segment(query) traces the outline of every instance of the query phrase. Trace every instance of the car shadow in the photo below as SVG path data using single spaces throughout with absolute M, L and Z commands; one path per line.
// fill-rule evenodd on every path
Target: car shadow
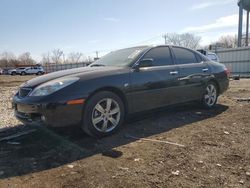
M 113 148 L 115 148 L 134 142 L 139 138 L 145 138 L 170 131 L 172 129 L 178 128 L 192 123 L 215 117 L 228 109 L 228 106 L 218 104 L 215 108 L 208 110 L 201 109 L 195 104 L 166 108 L 135 115 L 129 117 L 122 128 L 116 133 L 110 136 L 100 139 L 93 138 L 87 135 L 78 127 L 72 127 L 56 129 L 40 127 L 28 127 L 28 129 L 35 129 L 35 132 L 9 140 L 0 142 L 0 173 L 1 171 L 0 179 L 8 178 L 46 170 L 64 165 L 97 154 L 101 154 L 108 157 L 116 158 L 121 157 L 123 153 Z M 11 130 L 5 131 L 8 133 L 15 132 L 16 127 Z M 0 138 L 4 136 L 5 133 L 0 131 Z

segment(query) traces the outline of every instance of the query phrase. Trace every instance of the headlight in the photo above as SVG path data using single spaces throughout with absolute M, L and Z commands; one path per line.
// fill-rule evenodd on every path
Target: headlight
M 51 94 L 79 80 L 79 78 L 77 77 L 65 77 L 67 78 L 62 78 L 53 80 L 40 85 L 33 90 L 30 94 L 29 96 L 46 96 Z

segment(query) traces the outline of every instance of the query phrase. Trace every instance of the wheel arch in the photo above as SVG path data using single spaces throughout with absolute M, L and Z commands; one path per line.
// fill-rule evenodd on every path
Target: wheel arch
M 215 83 L 216 86 L 218 90 L 219 95 L 221 90 L 220 87 L 219 82 L 214 78 L 210 78 L 212 79 L 208 80 L 208 82 L 212 82 Z
M 126 97 L 123 91 L 122 91 L 118 88 L 110 86 L 105 87 L 99 88 L 92 92 L 88 97 L 86 102 L 88 102 L 89 99 L 94 95 L 99 92 L 104 91 L 108 91 L 113 93 L 117 95 L 122 101 L 124 105 L 125 112 L 125 116 L 128 112 L 128 102 Z

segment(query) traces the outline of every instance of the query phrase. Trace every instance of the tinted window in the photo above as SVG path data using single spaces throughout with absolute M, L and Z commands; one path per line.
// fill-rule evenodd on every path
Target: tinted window
M 199 53 L 195 53 L 196 57 L 196 58 L 198 61 L 199 62 L 204 61 L 204 59 L 202 57 Z
M 183 64 L 198 63 L 198 62 L 194 53 L 193 52 L 186 49 L 173 47 L 173 50 L 176 58 L 177 64 Z
M 149 51 L 143 58 L 144 59 L 153 59 L 153 66 L 159 66 L 170 65 L 172 64 L 172 60 L 169 48 L 167 47 L 156 47 L 158 48 L 154 48 Z

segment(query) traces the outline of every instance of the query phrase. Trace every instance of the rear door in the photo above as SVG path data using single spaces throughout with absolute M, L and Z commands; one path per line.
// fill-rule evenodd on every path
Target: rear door
M 179 75 L 178 74 L 178 79 L 180 90 L 179 94 L 180 102 L 192 101 L 193 100 L 201 99 L 202 95 L 204 91 L 204 86 L 206 82 L 206 78 L 210 75 L 211 71 L 209 67 L 206 62 L 203 62 L 201 57 L 198 54 L 191 50 L 185 48 L 179 47 L 172 47 L 172 49 L 178 69 Z
M 174 104 L 176 99 L 175 97 L 175 93 L 178 82 L 177 77 L 178 79 L 178 73 L 174 64 L 173 59 L 169 47 L 163 46 L 161 47 L 157 47 L 150 50 L 141 58 L 141 60 L 145 59 L 149 59 L 153 60 L 152 66 L 146 67 L 140 67 L 138 71 L 133 71 L 131 74 L 131 95 L 133 102 L 133 108 L 134 112 L 146 110 L 155 108 L 163 106 L 169 104 Z

